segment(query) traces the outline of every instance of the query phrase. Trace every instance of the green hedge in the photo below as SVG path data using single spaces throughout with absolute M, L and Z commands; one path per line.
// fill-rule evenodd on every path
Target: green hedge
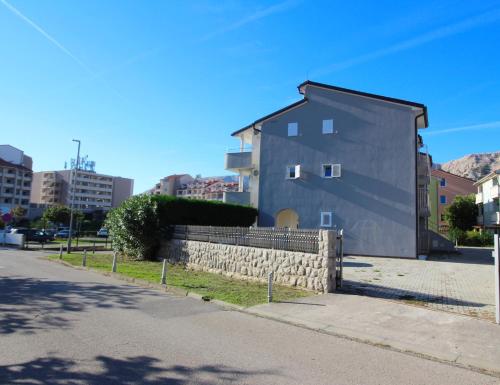
M 253 224 L 257 215 L 257 210 L 251 207 L 229 204 L 213 201 L 189 200 L 163 195 L 152 196 L 144 195 L 130 197 L 117 208 L 110 211 L 107 217 L 105 225 L 109 230 L 113 239 L 113 248 L 131 258 L 140 260 L 145 259 L 154 259 L 162 239 L 168 238 L 173 225 L 237 226 L 242 227 L 247 227 Z
M 217 201 L 211 201 L 184 199 L 166 195 L 157 195 L 152 198 L 158 205 L 158 213 L 161 226 L 176 225 L 192 225 L 249 227 L 255 222 L 257 214 L 257 210 L 252 207 L 224 203 Z

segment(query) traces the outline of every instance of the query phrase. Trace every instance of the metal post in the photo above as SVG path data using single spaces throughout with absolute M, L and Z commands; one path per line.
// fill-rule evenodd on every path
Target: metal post
M 62 259 L 63 250 L 63 246 L 64 245 L 60 244 L 59 257 L 59 259 Z
M 163 259 L 162 274 L 161 279 L 161 283 L 162 285 L 166 285 L 167 267 L 167 259 Z
M 500 325 L 500 234 L 494 234 L 494 252 L 493 250 L 495 261 L 495 294 L 496 316 L 496 323 Z
M 96 246 L 96 241 L 94 238 L 93 252 L 93 254 L 95 254 Z
M 77 158 L 75 168 L 73 171 L 73 177 L 71 181 L 72 188 L 70 196 L 70 220 L 68 237 L 67 248 L 67 252 L 71 254 L 71 240 L 72 236 L 73 218 L 73 212 L 75 193 L 76 180 L 77 170 L 79 169 L 80 149 L 80 144 L 81 144 L 80 140 L 73 139 L 73 141 L 78 143 Z
M 113 257 L 112 268 L 112 272 L 116 272 L 117 268 L 117 254 L 118 253 L 114 252 Z
M 82 265 L 84 267 L 86 266 L 87 256 L 87 251 L 86 248 L 83 252 Z
M 273 276 L 273 272 L 271 271 L 268 275 L 268 303 L 271 303 L 273 299 L 272 298 L 272 294 Z

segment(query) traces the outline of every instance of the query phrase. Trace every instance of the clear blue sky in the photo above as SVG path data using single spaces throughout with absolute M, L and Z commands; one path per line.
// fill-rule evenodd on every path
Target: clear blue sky
M 0 142 L 15 145 L 33 157 L 35 171 L 61 168 L 77 152 L 72 138 L 82 139 L 82 152 L 97 162 L 97 171 L 136 179 L 135 192 L 142 192 L 166 175 L 183 172 L 207 176 L 226 174 L 223 168 L 224 151 L 239 144 L 229 134 L 260 117 L 299 99 L 296 86 L 307 79 L 424 103 L 429 107 L 430 128 L 422 134 L 435 161 L 442 162 L 470 153 L 500 150 L 500 1 L 389 2 L 281 0 L 270 2 L 232 1 L 86 1 L 0 0 Z

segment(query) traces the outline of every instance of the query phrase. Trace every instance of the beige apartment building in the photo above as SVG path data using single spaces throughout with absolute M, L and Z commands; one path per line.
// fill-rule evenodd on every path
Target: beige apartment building
M 45 171 L 33 173 L 33 181 L 31 193 L 31 203 L 39 206 L 43 206 L 61 204 L 70 206 L 73 200 L 74 208 L 83 211 L 104 210 L 108 210 L 119 205 L 133 194 L 133 179 L 119 177 L 101 174 L 92 171 L 82 170 L 77 170 L 75 174 L 73 170 L 62 170 L 60 171 Z
M 0 215 L 10 212 L 14 207 L 20 206 L 29 210 L 29 204 L 32 179 L 32 160 L 30 156 L 25 155 L 23 151 L 9 145 L 0 145 Z

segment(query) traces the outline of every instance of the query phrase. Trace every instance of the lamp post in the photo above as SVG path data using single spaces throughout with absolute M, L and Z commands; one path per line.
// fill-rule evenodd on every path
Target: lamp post
M 68 237 L 67 248 L 67 253 L 71 252 L 72 229 L 73 225 L 73 211 L 75 194 L 75 190 L 77 170 L 79 169 L 80 151 L 80 147 L 81 143 L 80 140 L 74 139 L 72 141 L 78 143 L 77 156 L 75 168 L 73 170 L 71 183 L 70 206 L 70 220 Z

